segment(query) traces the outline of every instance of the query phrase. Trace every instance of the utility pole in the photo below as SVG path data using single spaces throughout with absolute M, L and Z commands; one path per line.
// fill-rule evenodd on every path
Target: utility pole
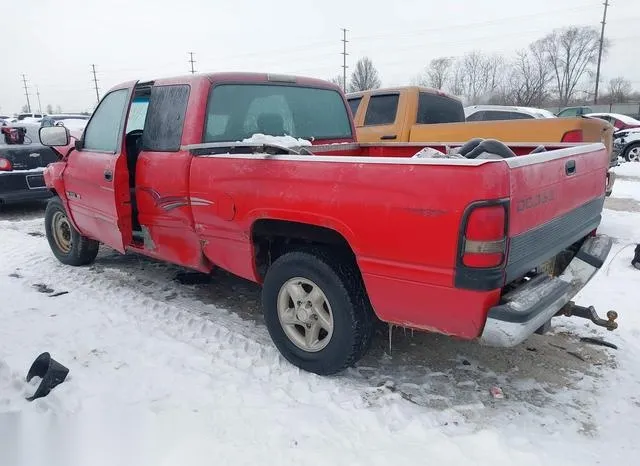
M 346 40 L 347 29 L 343 28 L 342 27 L 343 35 L 343 39 L 341 40 L 343 43 L 343 52 L 341 53 L 343 56 L 343 90 L 346 94 L 347 84 L 346 86 L 347 68 L 347 61 L 346 63 L 348 53 L 347 52 L 347 38 Z
M 93 79 L 97 102 L 98 104 L 100 101 L 99 90 L 98 86 L 98 82 L 96 74 L 95 64 L 93 64 L 91 65 L 92 69 Z
M 193 58 L 194 53 L 192 52 L 188 52 L 190 56 L 190 58 L 189 62 L 191 65 L 191 71 L 190 69 L 191 74 L 195 74 L 194 64 L 195 62 Z
M 40 98 L 39 88 L 40 87 L 36 86 L 36 93 L 38 101 L 38 106 L 39 114 L 42 115 L 41 101 Z
M 30 113 L 31 113 L 31 107 L 30 103 L 28 90 L 26 78 L 25 74 L 22 74 L 22 78 L 27 102 L 27 112 Z
M 600 74 L 602 53 L 603 51 L 604 34 L 606 21 L 607 12 L 609 4 L 609 0 L 605 0 L 604 4 L 604 10 L 603 15 L 600 40 L 599 45 L 599 50 L 597 66 L 596 78 L 594 100 L 594 105 L 597 105 Z

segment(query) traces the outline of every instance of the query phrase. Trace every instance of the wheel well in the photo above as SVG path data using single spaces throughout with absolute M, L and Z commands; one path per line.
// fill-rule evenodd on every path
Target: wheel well
M 282 220 L 262 219 L 255 222 L 252 228 L 252 241 L 254 248 L 254 258 L 257 272 L 263 280 L 269 267 L 278 257 L 287 252 L 301 247 L 317 245 L 328 246 L 343 258 L 356 263 L 355 254 L 346 239 L 340 233 L 333 229 L 309 224 Z

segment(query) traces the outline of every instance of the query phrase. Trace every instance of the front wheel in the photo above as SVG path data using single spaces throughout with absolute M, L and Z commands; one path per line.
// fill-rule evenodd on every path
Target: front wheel
M 73 226 L 69 220 L 65 209 L 59 197 L 56 196 L 49 200 L 45 213 L 45 229 L 48 242 L 55 257 L 62 263 L 66 265 L 79 266 L 91 264 L 95 259 L 98 253 L 99 245 L 97 241 L 82 236 Z
M 632 162 L 636 162 L 640 161 L 640 143 L 633 143 L 626 149 L 624 157 L 626 161 Z
M 315 252 L 289 252 L 277 259 L 269 269 L 263 285 L 262 301 L 266 325 L 276 347 L 289 362 L 306 371 L 322 375 L 334 374 L 354 364 L 367 350 L 373 335 L 373 318 L 356 266 L 333 259 L 331 255 Z

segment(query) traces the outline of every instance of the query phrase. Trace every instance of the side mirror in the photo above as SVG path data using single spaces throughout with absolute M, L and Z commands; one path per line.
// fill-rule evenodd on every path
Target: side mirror
M 69 145 L 70 140 L 70 136 L 69 132 L 67 128 L 63 126 L 48 126 L 46 127 L 41 127 L 39 130 L 39 136 L 41 144 L 52 147 L 65 146 Z

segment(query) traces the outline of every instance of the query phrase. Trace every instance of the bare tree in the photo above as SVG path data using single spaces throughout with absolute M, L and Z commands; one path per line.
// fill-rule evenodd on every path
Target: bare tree
M 527 50 L 518 51 L 515 59 L 511 66 L 511 70 L 503 84 L 502 98 L 504 104 L 537 107 L 542 107 L 549 96 L 549 87 L 553 78 L 551 67 L 540 42 L 535 42 L 529 46 Z
M 610 80 L 609 83 L 609 96 L 611 100 L 611 103 L 623 103 L 628 102 L 632 93 L 632 85 L 630 81 L 622 77 L 617 77 Z
M 56 105 L 56 113 L 60 114 L 61 112 L 62 114 L 62 109 L 60 105 L 58 105 L 60 104 Z
M 349 91 L 352 92 L 362 91 L 372 89 L 378 89 L 381 85 L 381 81 L 379 77 L 378 72 L 373 63 L 368 57 L 363 57 L 357 62 L 354 70 L 350 78 Z
M 46 109 L 47 114 L 51 115 L 52 113 L 53 115 L 53 106 L 51 104 L 47 104 Z
M 448 90 L 453 94 L 457 96 L 462 98 L 465 94 L 466 84 L 465 74 L 463 65 L 461 61 L 456 61 L 452 66 L 451 76 L 450 81 L 448 86 Z
M 437 89 L 444 89 L 450 80 L 452 72 L 452 68 L 455 62 L 454 57 L 441 57 L 431 60 L 424 73 L 419 77 L 417 81 L 419 85 L 428 86 Z
M 337 75 L 329 79 L 330 82 L 338 86 L 342 89 L 345 89 L 344 85 L 344 80 L 342 75 Z
M 597 63 L 599 44 L 599 32 L 594 28 L 586 26 L 580 27 L 574 26 L 554 31 L 539 41 L 536 46 L 541 48 L 552 69 L 555 85 L 555 89 L 561 106 L 567 105 L 574 96 L 578 86 L 589 74 L 592 70 L 592 66 Z M 607 52 L 608 44 L 606 40 L 603 46 L 603 54 Z
M 489 101 L 497 91 L 500 85 L 505 64 L 502 56 L 495 54 L 488 57 L 479 51 L 472 51 L 463 57 L 461 63 L 461 69 L 457 71 L 464 73 L 463 79 L 464 83 L 465 94 L 469 101 L 474 104 Z M 458 80 L 462 77 L 458 75 Z

